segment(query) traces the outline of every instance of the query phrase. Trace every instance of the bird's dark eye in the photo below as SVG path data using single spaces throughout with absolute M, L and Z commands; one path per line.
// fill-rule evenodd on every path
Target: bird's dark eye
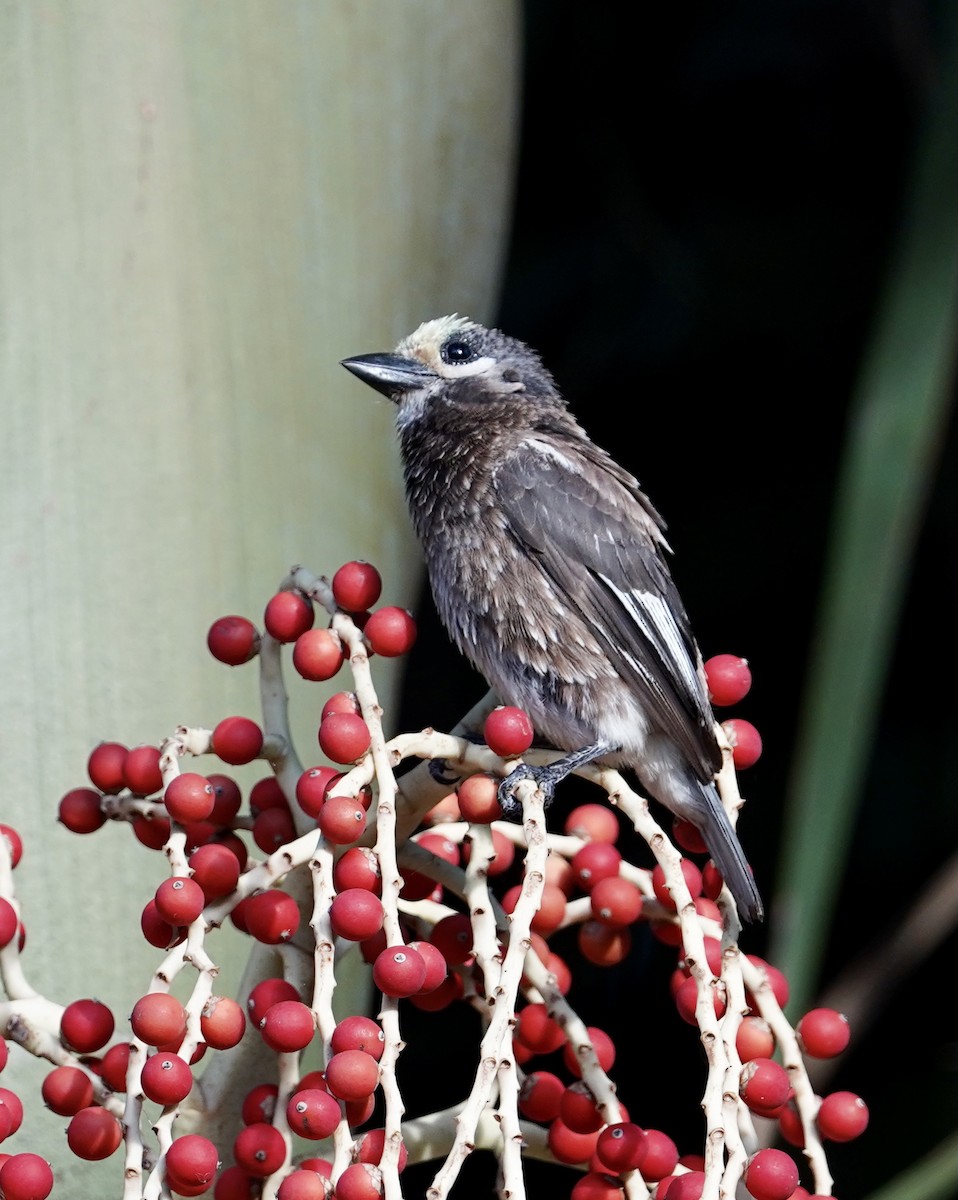
M 441 356 L 444 362 L 451 364 L 462 364 L 472 360 L 477 356 L 474 348 L 467 342 L 463 340 L 450 340 L 441 347 Z

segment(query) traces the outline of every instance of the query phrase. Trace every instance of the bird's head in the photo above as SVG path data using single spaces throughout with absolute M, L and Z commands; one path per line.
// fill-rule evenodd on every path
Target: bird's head
M 535 352 L 521 342 L 455 314 L 425 322 L 400 342 L 393 352 L 364 355 L 341 360 L 344 367 L 398 405 L 400 423 L 417 418 L 437 397 L 453 403 L 488 403 L 494 400 L 517 400 L 525 396 L 560 402 L 552 379 Z

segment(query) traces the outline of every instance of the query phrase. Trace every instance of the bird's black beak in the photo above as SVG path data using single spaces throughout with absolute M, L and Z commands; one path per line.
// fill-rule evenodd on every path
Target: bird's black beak
M 341 360 L 341 365 L 373 388 L 392 399 L 396 399 L 403 393 L 422 387 L 431 380 L 437 378 L 436 374 L 419 361 L 390 354 L 370 354 Z

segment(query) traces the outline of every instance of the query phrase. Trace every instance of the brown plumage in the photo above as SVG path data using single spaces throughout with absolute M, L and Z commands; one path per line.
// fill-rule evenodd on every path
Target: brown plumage
M 455 316 L 426 322 L 392 352 L 346 359 L 342 365 L 395 402 L 409 510 L 423 549 L 437 610 L 452 639 L 503 701 L 526 709 L 540 738 L 578 758 L 631 769 L 650 796 L 698 827 L 745 920 L 761 920 L 763 907 L 742 849 L 712 781 L 722 762 L 699 655 L 684 608 L 668 569 L 663 522 L 633 477 L 587 437 L 534 351 L 515 339 Z M 550 787 L 570 769 L 567 763 L 539 776 Z

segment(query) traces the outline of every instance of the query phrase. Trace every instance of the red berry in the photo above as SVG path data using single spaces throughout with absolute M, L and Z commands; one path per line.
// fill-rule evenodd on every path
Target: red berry
M 268 855 L 273 853 L 282 846 L 295 839 L 296 835 L 295 825 L 289 807 L 285 806 L 265 809 L 254 818 L 252 832 L 254 842 L 258 848 Z
M 18 1130 L 22 1124 L 24 1113 L 22 1102 L 17 1094 L 9 1088 L 0 1087 L 0 1113 L 4 1114 L 8 1126 L 4 1136 L 8 1136 Z
M 666 883 L 664 870 L 660 864 L 656 864 L 652 873 L 651 880 L 654 894 L 661 904 L 670 912 L 676 912 L 676 904 Z M 690 860 L 683 858 L 680 863 L 683 876 L 691 896 L 693 900 L 701 894 L 702 888 L 702 873 L 696 864 Z
M 217 1179 L 213 1195 L 215 1200 L 259 1200 L 261 1189 L 258 1182 L 253 1179 L 240 1167 L 234 1164 L 223 1171 Z
M 206 902 L 206 898 L 200 885 L 190 877 L 173 876 L 163 881 L 155 891 L 154 900 L 157 912 L 163 920 L 174 926 L 188 926 L 201 914 Z
M 621 876 L 611 876 L 596 882 L 590 893 L 591 908 L 595 918 L 603 924 L 618 928 L 630 925 L 639 918 L 642 908 L 642 895 L 633 883 Z
M 385 1039 L 383 1031 L 377 1022 L 370 1017 L 355 1015 L 344 1018 L 334 1029 L 331 1040 L 331 1048 L 334 1053 L 352 1049 L 363 1050 L 379 1062 L 385 1046 Z
M 631 1122 L 619 1122 L 608 1126 L 600 1133 L 596 1148 L 596 1155 L 605 1168 L 617 1174 L 640 1168 L 642 1160 L 645 1155 L 645 1141 L 642 1128 Z
M 757 729 L 749 722 L 739 718 L 730 718 L 721 724 L 732 750 L 733 763 L 739 771 L 754 765 L 762 753 L 762 739 Z
M 302 1137 L 312 1140 L 318 1140 L 331 1136 L 343 1118 L 339 1103 L 329 1092 L 314 1088 L 301 1088 L 291 1096 L 286 1109 L 287 1120 L 293 1132 Z
M 122 1126 L 117 1118 L 105 1107 L 93 1105 L 82 1109 L 72 1117 L 67 1129 L 68 1144 L 73 1153 L 83 1159 L 93 1161 L 105 1159 L 115 1152 L 123 1138 Z
M 775 1039 L 770 1027 L 763 1018 L 753 1015 L 743 1017 L 736 1036 L 736 1049 L 743 1064 L 758 1058 L 770 1058 L 775 1050 Z
M 22 840 L 16 830 L 6 824 L 0 823 L 0 835 L 6 843 L 10 854 L 11 866 L 15 869 L 22 858 L 23 848 Z
M 126 1076 L 128 1067 L 130 1050 L 129 1042 L 120 1042 L 107 1049 L 100 1060 L 99 1073 L 104 1083 L 114 1092 L 122 1093 L 126 1091 Z
M 318 817 L 332 785 L 344 776 L 332 766 L 317 766 L 303 772 L 297 781 L 295 790 L 297 802 L 302 810 L 314 819 Z
M 81 1109 L 94 1103 L 94 1090 L 93 1083 L 89 1075 L 78 1067 L 63 1065 L 53 1069 L 45 1076 L 41 1086 L 42 1098 L 47 1107 L 59 1116 L 71 1116 Z
M 787 1005 L 790 991 L 788 981 L 784 974 L 765 960 L 756 955 L 749 954 L 745 957 L 754 966 L 764 972 L 769 987 L 779 1006 L 784 1009 Z M 750 1004 L 754 1006 L 754 999 L 747 988 L 746 997 Z
M 211 626 L 207 635 L 208 648 L 213 657 L 227 665 L 234 666 L 243 664 L 255 656 L 259 649 L 259 636 L 254 626 L 247 618 L 235 615 L 220 617 Z
M 528 1119 L 541 1124 L 549 1123 L 559 1115 L 559 1107 L 565 1086 L 556 1074 L 546 1071 L 536 1071 L 526 1075 L 521 1086 L 518 1102 L 519 1111 Z
M 249 805 L 250 811 L 254 818 L 258 816 L 264 811 L 275 808 L 288 809 L 289 805 L 283 789 L 275 775 L 271 775 L 258 780 L 254 783 L 249 794 Z
M 660 1130 L 654 1129 L 643 1129 L 645 1149 L 642 1159 L 641 1174 L 647 1182 L 657 1182 L 673 1172 L 678 1162 L 678 1150 L 673 1140 Z
M 485 721 L 483 728 L 484 740 L 491 750 L 503 758 L 512 758 L 523 754 L 532 744 L 534 737 L 534 730 L 530 718 L 522 709 L 512 706 L 499 706 L 491 712 Z
M 125 758 L 123 769 L 126 785 L 134 795 L 145 796 L 161 791 L 163 784 L 160 768 L 160 749 L 149 745 L 140 745 L 129 750 Z
M 707 853 L 707 846 L 699 830 L 692 822 L 676 817 L 672 823 L 672 829 L 675 840 L 680 848 L 689 853 L 703 854 Z
M 268 1046 L 278 1052 L 295 1052 L 303 1049 L 311 1042 L 315 1029 L 315 1018 L 309 1006 L 298 1000 L 281 1000 L 268 1008 L 259 1025 L 261 1035 Z
M 615 811 L 606 805 L 595 803 L 588 803 L 579 806 L 570 811 L 564 822 L 564 831 L 567 835 L 578 837 L 586 841 L 611 843 L 616 841 L 619 835 L 619 823 Z
M 244 1035 L 246 1024 L 245 1014 L 241 1006 L 230 997 L 212 995 L 206 1001 L 201 1013 L 201 1034 L 205 1042 L 214 1049 L 228 1049 L 238 1044 Z
M 58 811 L 58 820 L 70 831 L 79 834 L 86 834 L 96 831 L 108 820 L 101 809 L 101 794 L 93 788 L 74 788 L 65 794 L 60 801 Z
M 610 926 L 592 918 L 580 925 L 577 935 L 577 945 L 580 952 L 587 961 L 598 966 L 612 966 L 624 961 L 631 949 L 632 940 L 629 929 Z
M 436 922 L 430 935 L 429 941 L 441 952 L 448 966 L 459 966 L 466 962 L 473 950 L 473 931 L 469 915 L 464 913 L 452 913 Z
M 664 1200 L 700 1200 L 705 1182 L 705 1175 L 703 1171 L 693 1170 L 674 1177 L 664 1192 Z
M 333 1095 L 342 1100 L 361 1100 L 373 1093 L 379 1082 L 379 1067 L 376 1058 L 364 1051 L 358 1050 L 345 1050 L 331 1056 L 326 1066 L 325 1077 L 328 1088 Z
M 334 845 L 347 845 L 356 841 L 365 832 L 367 821 L 366 810 L 358 799 L 344 795 L 328 797 L 320 810 L 317 821 L 320 830 L 327 841 Z
M 250 895 L 244 906 L 244 919 L 248 931 L 256 940 L 269 945 L 277 945 L 287 942 L 297 931 L 300 921 L 300 911 L 297 902 L 287 893 L 276 888 Z
M 205 820 L 212 813 L 215 800 L 215 790 L 206 777 L 194 772 L 185 772 L 173 778 L 168 785 L 163 796 L 164 805 L 171 819 L 184 824 Z
M 538 1054 L 548 1054 L 562 1047 L 566 1040 L 565 1030 L 549 1014 L 545 1004 L 536 1002 L 528 1004 L 519 1011 L 514 1031 L 514 1037 L 519 1043 Z
M 219 1161 L 219 1153 L 214 1143 L 206 1137 L 194 1133 L 176 1137 L 167 1151 L 165 1162 L 168 1184 L 175 1193 L 188 1196 L 196 1196 L 207 1189 L 215 1177 Z
M 348 713 L 331 713 L 321 723 L 319 729 L 319 743 L 323 753 L 335 763 L 348 764 L 356 762 L 368 751 L 371 741 L 369 729 L 361 716 Z
M 571 865 L 576 884 L 584 891 L 588 892 L 600 879 L 618 874 L 622 859 L 620 851 L 609 842 L 591 841 L 576 852 L 571 861 Z
M 712 704 L 718 707 L 733 705 L 743 699 L 751 687 L 751 672 L 746 659 L 730 654 L 718 654 L 705 661 L 704 666 L 710 700 Z
M 193 1076 L 189 1064 L 177 1054 L 161 1051 L 157 1051 L 146 1060 L 141 1073 L 141 1085 L 147 1098 L 164 1106 L 179 1104 L 189 1094 L 193 1084 Z
M 247 1125 L 259 1122 L 272 1123 L 278 1096 L 278 1085 L 269 1083 L 262 1083 L 251 1088 L 244 1098 L 241 1107 L 240 1114 L 243 1124 Z
M 6 1200 L 44 1200 L 51 1194 L 54 1183 L 54 1176 L 50 1163 L 39 1155 L 28 1152 L 21 1152 L 9 1156 L 0 1166 L 0 1188 Z
M 746 1063 L 741 1070 L 739 1089 L 740 1095 L 751 1111 L 766 1117 L 775 1117 L 788 1101 L 791 1090 L 791 1085 L 787 1071 L 779 1064 L 768 1058 L 756 1058 Z
M 414 994 L 413 999 L 434 992 L 445 982 L 448 977 L 447 963 L 441 951 L 429 941 L 414 940 L 409 943 L 409 948 L 417 951 L 423 959 L 426 969 L 425 976 L 419 990 Z
M 587 1163 L 594 1153 L 598 1138 L 598 1132 L 578 1133 L 572 1130 L 562 1121 L 561 1117 L 557 1117 L 549 1126 L 547 1140 L 550 1151 L 557 1160 L 568 1165 L 578 1165 Z
M 335 692 L 325 703 L 321 711 L 321 719 L 333 712 L 349 712 L 358 714 L 362 711 L 358 698 L 354 692 Z
M 378 1167 L 368 1163 L 357 1162 L 352 1164 L 344 1169 L 336 1181 L 334 1194 L 337 1200 L 379 1200 L 383 1193 L 382 1173 Z
M 847 1017 L 831 1008 L 817 1008 L 809 1011 L 800 1019 L 796 1026 L 796 1032 L 806 1053 L 813 1058 L 831 1058 L 841 1053 L 848 1045 L 850 1038 L 850 1029 Z
M 263 745 L 263 734 L 261 728 L 251 719 L 240 716 L 231 716 L 220 721 L 212 731 L 212 747 L 215 754 L 223 761 L 233 765 L 241 765 L 251 762 L 258 757 Z
M 383 905 L 379 898 L 365 888 L 350 888 L 339 893 L 332 902 L 329 912 L 331 926 L 335 935 L 351 941 L 361 941 L 371 937 L 381 929 L 384 917 Z
M 128 747 L 116 742 L 101 742 L 91 753 L 88 759 L 87 768 L 90 780 L 102 793 L 117 793 L 125 786 L 124 767 Z
M 341 668 L 345 660 L 345 649 L 338 635 L 328 627 L 307 630 L 297 638 L 293 650 L 292 660 L 294 667 L 301 677 L 310 681 L 325 681 L 331 679 Z
M 9 945 L 17 935 L 19 927 L 19 919 L 16 911 L 11 903 L 4 898 L 0 897 L 0 948 Z
M 61 1017 L 60 1028 L 60 1036 L 62 1041 L 79 1054 L 91 1054 L 105 1046 L 112 1036 L 115 1028 L 115 1020 L 110 1008 L 97 999 L 79 999 L 67 1005 Z
M 599 1130 L 605 1123 L 604 1117 L 597 1107 L 594 1095 L 580 1079 L 565 1089 L 561 1098 L 559 1115 L 561 1119 L 569 1128 L 578 1133 L 589 1133 Z
M 616 1048 L 612 1037 L 603 1029 L 593 1026 L 588 1026 L 587 1031 L 592 1048 L 602 1069 L 607 1072 L 611 1070 L 616 1058 Z M 562 1050 L 562 1059 L 568 1071 L 576 1077 L 581 1077 L 581 1068 L 572 1043 L 566 1042 Z
M 247 1009 L 251 1023 L 258 1028 L 270 1006 L 283 1000 L 300 1000 L 300 994 L 292 983 L 280 977 L 269 977 L 256 984 L 250 992 L 247 1001 Z
M 827 1140 L 837 1142 L 845 1142 L 853 1140 L 861 1135 L 867 1127 L 869 1119 L 869 1110 L 860 1096 L 848 1091 L 838 1091 L 825 1096 L 822 1100 L 817 1116 L 817 1124 L 822 1137 Z
M 501 818 L 502 812 L 498 797 L 498 780 L 492 776 L 481 772 L 468 777 L 459 784 L 456 793 L 458 806 L 462 818 L 468 822 L 486 824 Z
M 162 1046 L 178 1042 L 186 1031 L 186 1014 L 182 1004 L 177 998 L 167 993 L 153 992 L 141 997 L 134 1005 L 130 1018 L 131 1027 L 136 1037 L 151 1046 Z
M 292 642 L 312 627 L 315 619 L 315 611 L 312 604 L 303 593 L 296 591 L 281 591 L 272 597 L 267 604 L 264 614 L 264 625 L 272 637 L 282 644 Z
M 233 1154 L 237 1164 L 249 1174 L 257 1178 L 267 1178 L 283 1164 L 286 1154 L 285 1140 L 277 1128 L 263 1122 L 247 1125 L 238 1135 L 234 1141 Z
M 417 626 L 412 614 L 400 607 L 388 606 L 375 611 L 363 625 L 364 638 L 371 652 L 384 657 L 397 657 L 407 653 L 415 643 L 417 634 Z
M 132 826 L 134 835 L 139 842 L 148 848 L 158 850 L 162 849 L 169 839 L 171 831 L 170 821 L 164 817 L 155 816 L 147 817 L 138 815 L 133 819 Z
M 379 571 L 370 563 L 360 560 L 354 560 L 343 565 L 334 574 L 331 583 L 334 598 L 338 606 L 349 612 L 355 613 L 369 610 L 380 598 L 382 587 L 382 581 Z
M 207 775 L 207 781 L 213 789 L 214 795 L 214 803 L 208 819 L 216 826 L 228 827 L 237 815 L 241 806 L 242 797 L 238 784 L 229 776 L 217 773 Z
M 182 928 L 173 925 L 160 916 L 155 901 L 150 899 L 142 910 L 140 921 L 141 931 L 146 941 L 151 945 L 160 949 L 168 949 L 183 939 L 185 932 Z
M 580 1177 L 570 1191 L 570 1200 L 621 1200 L 623 1193 L 622 1187 L 619 1180 L 603 1172 L 597 1171 L 590 1171 Z
M 240 863 L 233 851 L 220 842 L 212 842 L 198 847 L 189 857 L 188 862 L 194 881 L 201 887 L 207 902 L 227 896 L 235 890 L 240 874 Z
M 680 1016 L 688 1023 L 693 1025 L 697 1024 L 696 1009 L 698 995 L 696 979 L 689 977 L 677 988 L 673 998 Z M 725 1012 L 726 1004 L 723 992 L 715 983 L 710 985 L 715 1015 L 720 1018 Z
M 323 1175 L 302 1163 L 282 1180 L 276 1193 L 277 1200 L 327 1200 L 327 1192 Z M 324 1178 L 330 1180 L 331 1164 Z
M 377 956 L 373 965 L 373 978 L 376 985 L 385 995 L 392 997 L 407 997 L 419 991 L 425 979 L 426 966 L 422 956 L 417 950 L 405 945 L 387 947 Z
M 355 847 L 346 851 L 334 865 L 333 874 L 334 887 L 340 891 L 354 887 L 363 888 L 380 895 L 382 882 L 378 859 L 374 851 L 366 847 Z
M 560 927 L 566 914 L 567 896 L 560 886 L 546 883 L 543 887 L 539 907 L 534 914 L 530 923 L 531 930 L 547 938 Z M 513 912 L 522 892 L 522 885 L 516 884 L 502 896 L 502 907 L 508 914 Z
M 357 1158 L 359 1162 L 379 1165 L 385 1150 L 385 1130 L 381 1128 L 375 1128 L 364 1133 L 357 1152 Z M 404 1169 L 408 1160 L 408 1152 L 404 1144 L 400 1140 L 397 1165 L 397 1169 L 401 1173 Z
M 798 1184 L 799 1176 L 798 1168 L 792 1158 L 785 1152 L 772 1148 L 758 1150 L 748 1161 L 744 1175 L 744 1182 L 747 1190 L 754 1200 L 789 1200 Z

